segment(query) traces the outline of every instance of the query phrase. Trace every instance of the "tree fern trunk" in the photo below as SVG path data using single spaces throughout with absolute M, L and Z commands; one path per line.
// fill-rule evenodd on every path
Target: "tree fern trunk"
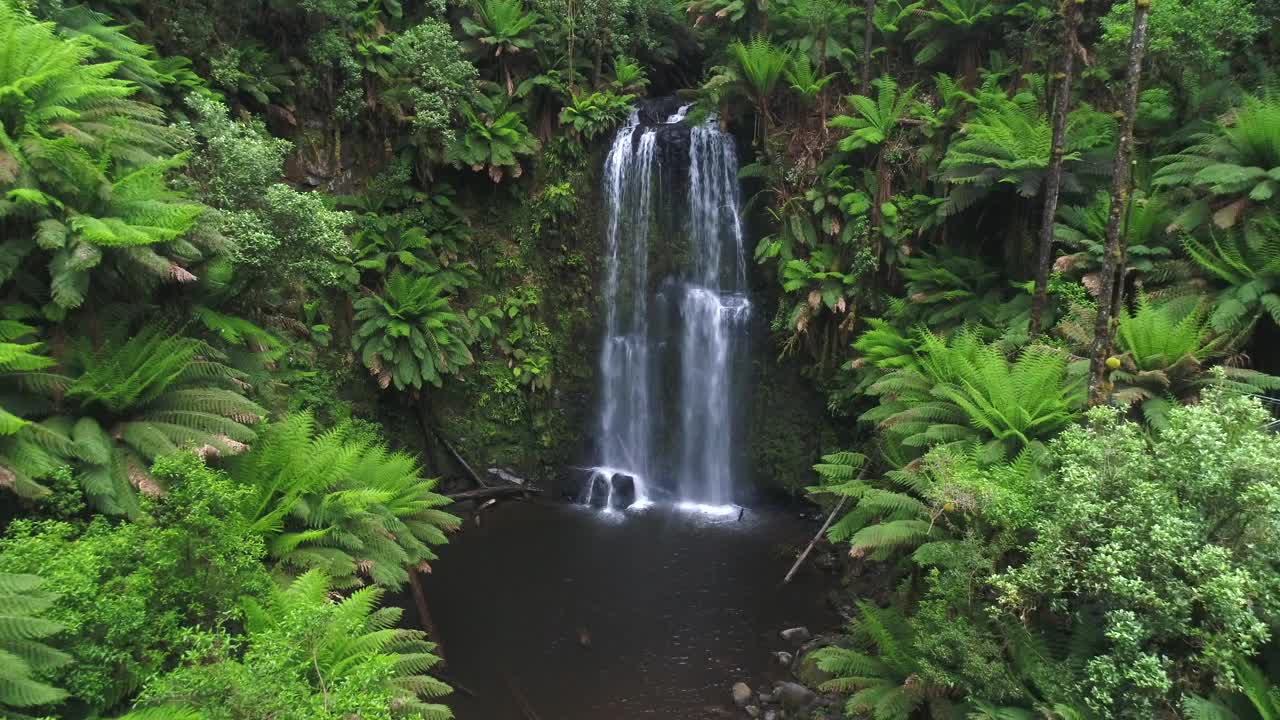
M 1131 40 L 1122 118 L 1114 159 L 1110 210 L 1105 234 L 1104 261 L 1101 273 L 1095 333 L 1090 354 L 1089 405 L 1103 404 L 1109 394 L 1106 361 L 1111 351 L 1112 320 L 1119 298 L 1115 293 L 1117 280 L 1123 266 L 1125 254 L 1124 239 L 1121 233 L 1121 221 L 1128 202 L 1135 116 L 1141 77 L 1142 62 L 1146 45 L 1150 0 L 1135 0 L 1134 25 Z
M 1052 255 L 1054 227 L 1060 192 L 1064 160 L 1066 120 L 1071 100 L 1076 46 L 1076 28 L 1079 22 L 1079 10 L 1074 0 L 1065 0 L 1064 33 L 1062 44 L 1061 78 L 1055 99 L 1049 174 L 1046 180 L 1045 199 L 1039 237 L 1039 251 L 1032 308 L 1029 326 L 1029 335 L 1033 337 L 1040 333 L 1043 312 L 1047 299 L 1047 284 Z

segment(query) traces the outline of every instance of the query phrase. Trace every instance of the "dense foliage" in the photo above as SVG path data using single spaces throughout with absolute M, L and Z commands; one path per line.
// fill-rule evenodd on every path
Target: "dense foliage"
M 579 3 L 560 0 L 249 0 L 245 2 L 0 0 L 0 493 L 0 715 L 157 718 L 447 718 L 431 642 L 378 602 L 429 570 L 435 548 L 459 525 L 429 474 L 448 473 L 457 448 L 545 473 L 581 435 L 594 300 L 598 151 L 642 94 L 682 94 L 695 122 L 714 116 L 743 141 L 758 294 L 773 308 L 770 346 L 827 398 L 826 411 L 862 452 L 826 447 L 811 498 L 835 505 L 829 539 L 898 584 L 888 603 L 857 600 L 847 640 L 812 655 L 854 718 L 1243 718 L 1277 714 L 1268 672 L 1280 607 L 1280 447 L 1271 434 L 1280 325 L 1280 101 L 1273 81 L 1280 5 L 1271 0 L 621 0 Z M 830 440 L 777 437 L 760 451 L 770 462 Z

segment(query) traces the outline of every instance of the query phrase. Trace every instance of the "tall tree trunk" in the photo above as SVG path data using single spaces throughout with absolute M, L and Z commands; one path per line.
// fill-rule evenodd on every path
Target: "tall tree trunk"
M 876 0 L 866 0 L 865 5 L 864 28 L 861 83 L 860 94 L 869 97 L 871 88 L 871 68 L 874 19 Z
M 1146 46 L 1150 0 L 1135 0 L 1134 23 L 1130 48 L 1122 118 L 1114 159 L 1110 210 L 1105 234 L 1104 261 L 1101 273 L 1095 334 L 1090 351 L 1089 405 L 1103 404 L 1110 393 L 1106 362 L 1111 352 L 1112 321 L 1121 297 L 1116 291 L 1116 283 L 1123 283 L 1123 269 L 1126 255 L 1121 228 L 1121 223 L 1128 201 L 1130 184 L 1134 126 L 1143 59 Z
M 1050 164 L 1045 190 L 1045 199 L 1040 229 L 1039 252 L 1032 308 L 1028 330 L 1031 337 L 1038 335 L 1041 328 L 1044 307 L 1047 301 L 1047 284 L 1053 252 L 1054 224 L 1058 207 L 1065 150 L 1065 132 L 1071 97 L 1077 41 L 1075 32 L 1079 22 L 1078 4 L 1073 0 L 1064 0 L 1064 31 L 1062 43 L 1061 77 L 1055 97 Z

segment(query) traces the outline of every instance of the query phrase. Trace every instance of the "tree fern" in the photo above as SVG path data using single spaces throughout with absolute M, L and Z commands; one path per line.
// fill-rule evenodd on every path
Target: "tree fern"
M 1224 332 L 1241 330 L 1264 314 L 1280 325 L 1280 233 L 1280 219 L 1267 215 L 1240 228 L 1209 234 L 1207 241 L 1190 234 L 1184 235 L 1183 249 L 1199 266 L 1227 287 L 1218 294 L 1210 319 L 1215 329 Z
M 0 10 L 0 94 L 11 99 L 0 108 L 0 217 L 29 222 L 30 235 L 16 229 L 0 282 L 8 279 L 25 255 L 39 252 L 49 273 L 48 287 L 55 305 L 65 310 L 77 307 L 84 301 L 92 270 L 107 261 L 120 279 L 152 283 L 184 279 L 189 275 L 164 246 L 188 232 L 203 208 L 167 186 L 166 174 L 184 162 L 184 156 L 172 154 L 177 137 L 159 108 L 130 99 L 138 89 L 133 83 L 112 76 L 119 64 L 93 62 L 96 44 L 92 36 L 59 37 L 51 24 L 36 23 L 6 4 Z
M 1068 375 L 1066 354 L 1035 347 L 1022 351 L 1011 364 L 998 344 L 984 344 L 976 332 L 964 331 L 945 339 L 924 330 L 915 334 L 915 363 L 891 371 L 870 385 L 868 392 L 881 398 L 879 406 L 861 416 L 862 422 L 870 422 L 908 447 L 926 448 L 973 440 L 987 443 L 994 458 L 1011 457 L 1032 442 L 1051 436 L 1077 418 L 1082 402 L 1079 384 Z
M 945 698 L 919 676 L 920 668 L 914 656 L 914 631 L 902 612 L 894 608 L 880 608 L 866 601 L 859 601 L 858 615 L 849 628 L 850 639 L 859 649 L 835 646 L 818 649 L 809 655 L 823 672 L 829 673 L 833 677 L 820 686 L 824 692 L 834 692 L 851 695 L 846 703 L 846 713 L 852 717 L 870 717 L 876 720 L 908 720 L 918 710 L 927 706 L 939 709 L 946 704 Z
M 253 450 L 231 461 L 231 477 L 255 490 L 249 513 L 255 528 L 266 537 L 268 549 L 281 568 L 294 571 L 318 568 L 344 588 L 370 581 L 395 588 L 408 581 L 408 570 L 436 559 L 431 547 L 446 542 L 445 533 L 458 527 L 459 519 L 439 509 L 449 501 L 434 491 L 436 480 L 423 478 L 417 460 L 401 452 L 390 452 L 376 436 L 347 424 L 319 433 L 311 414 L 298 413 L 270 426 Z
M 382 293 L 369 295 L 355 301 L 357 329 L 352 338 L 353 347 L 360 351 L 363 362 L 382 387 L 421 389 L 427 383 L 439 387 L 445 376 L 472 362 L 473 358 L 467 345 L 470 338 L 463 317 L 452 310 L 444 288 L 436 277 L 428 275 L 413 275 L 397 270 L 388 276 Z
M 939 167 L 942 179 L 954 186 L 941 210 L 946 216 L 962 212 L 988 193 L 1002 187 L 1011 187 L 1020 197 L 1031 198 L 1038 195 L 1049 168 L 1052 130 L 1048 117 L 1033 94 L 1026 91 L 1008 99 L 1002 91 L 982 93 L 977 113 L 953 138 Z M 1112 142 L 1114 123 L 1112 119 L 1085 106 L 1074 111 L 1068 116 L 1063 187 L 1068 192 L 1080 192 L 1084 187 L 1082 175 L 1105 173 L 1107 151 Z
M 38 617 L 42 612 L 52 606 L 57 595 L 41 589 L 41 579 L 32 575 L 8 574 L 0 573 L 0 713 L 7 716 L 11 709 L 53 704 L 67 696 L 66 692 L 37 680 L 41 672 L 70 663 L 70 657 L 46 644 L 46 640 L 63 629 L 59 624 Z
M 791 55 L 783 49 L 775 47 L 764 35 L 756 35 L 746 42 L 736 41 L 729 46 L 728 52 L 735 61 L 744 81 L 744 91 L 761 110 L 762 114 L 767 112 L 769 99 L 776 89 L 778 83 L 791 63 Z
M 916 103 L 917 86 L 900 89 L 894 78 L 886 76 L 873 81 L 878 91 L 875 99 L 861 95 L 848 96 L 848 101 L 855 114 L 835 116 L 829 123 L 831 127 L 848 131 L 848 135 L 839 141 L 838 147 L 841 151 L 850 152 L 878 146 L 885 142 L 904 119 L 909 118 Z
M 1166 231 L 1169 219 L 1169 201 L 1160 195 L 1138 190 L 1133 195 L 1122 230 L 1126 245 L 1126 273 L 1150 292 L 1156 283 L 1177 275 L 1173 261 L 1175 238 Z M 1075 252 L 1058 259 L 1055 269 L 1074 277 L 1097 273 L 1102 265 L 1104 234 L 1110 209 L 1110 193 L 1098 192 L 1087 205 L 1065 205 L 1059 208 L 1054 232 L 1056 240 Z
M 1179 297 L 1158 301 L 1140 294 L 1132 311 L 1123 307 L 1117 316 L 1116 351 L 1121 364 L 1111 374 L 1113 403 L 1131 407 L 1153 428 L 1164 428 L 1167 424 L 1169 412 L 1180 404 L 1194 402 L 1205 387 L 1214 382 L 1223 382 L 1242 392 L 1261 394 L 1280 389 L 1280 378 L 1240 366 L 1239 346 L 1247 336 L 1238 331 L 1224 334 L 1213 329 L 1205 300 L 1197 297 Z M 1067 332 L 1068 338 L 1082 353 L 1092 336 L 1091 332 Z M 1092 311 L 1076 307 L 1076 319 L 1065 328 L 1092 324 Z M 1214 380 L 1214 367 L 1223 374 L 1220 381 Z
M 385 687 L 391 698 L 390 710 L 399 716 L 447 719 L 453 716 L 445 706 L 427 701 L 452 692 L 450 687 L 425 673 L 440 662 L 434 654 L 435 644 L 428 641 L 424 632 L 397 628 L 402 611 L 396 607 L 376 608 L 385 591 L 377 587 L 362 588 L 340 600 L 331 600 L 329 579 L 321 572 L 313 569 L 296 578 L 285 588 L 275 590 L 265 603 L 246 599 L 246 629 L 252 643 L 253 635 L 279 631 L 292 632 L 290 624 L 299 616 L 315 616 L 319 622 L 300 641 L 306 646 L 301 649 L 311 664 L 311 674 L 317 690 L 340 683 L 346 676 L 357 673 L 361 666 L 380 667 L 385 674 Z
M 1186 231 L 1195 231 L 1209 222 L 1221 229 L 1234 227 L 1243 217 L 1248 223 L 1255 214 L 1271 214 L 1269 204 L 1280 185 L 1280 96 L 1246 96 L 1239 105 L 1212 128 L 1196 136 L 1193 144 L 1179 153 L 1157 158 L 1162 165 L 1152 181 L 1158 186 L 1189 188 L 1193 193 L 1191 202 L 1183 207 L 1173 224 Z
M 256 438 L 251 426 L 267 412 L 246 397 L 237 372 L 219 362 L 213 349 L 204 343 L 175 333 L 166 325 L 150 324 L 129 337 L 127 324 L 112 327 L 100 347 L 94 349 L 85 337 L 72 344 L 64 373 L 31 383 L 29 373 L 0 373 L 0 381 L 18 400 L 38 409 L 37 420 L 10 438 L 0 439 L 0 464 L 25 482 L 34 483 L 60 465 L 71 465 L 92 503 L 105 512 L 135 515 L 139 510 L 136 493 L 159 493 L 164 490 L 148 471 L 152 460 L 182 448 L 192 448 L 206 456 L 238 453 Z

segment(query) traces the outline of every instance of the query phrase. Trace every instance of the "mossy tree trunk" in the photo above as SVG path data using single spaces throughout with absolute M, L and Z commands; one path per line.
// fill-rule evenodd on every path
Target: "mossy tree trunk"
M 1105 233 L 1104 260 L 1101 273 L 1095 333 L 1090 352 L 1089 405 L 1103 404 L 1109 395 L 1107 360 L 1111 353 L 1113 318 L 1122 300 L 1126 249 L 1120 225 L 1129 201 L 1136 108 L 1141 79 L 1142 62 L 1146 46 L 1150 0 L 1135 0 L 1134 24 L 1132 32 L 1122 113 L 1113 166 L 1110 210 Z
M 860 94 L 869 97 L 871 88 L 871 70 L 873 34 L 874 30 L 874 17 L 876 0 L 866 0 L 865 7 L 862 64 L 862 71 L 860 87 Z
M 1047 284 L 1053 253 L 1054 224 L 1059 200 L 1066 142 L 1065 135 L 1073 83 L 1077 45 L 1076 30 L 1080 20 L 1080 12 L 1076 0 L 1063 0 L 1063 18 L 1064 30 L 1062 45 L 1060 80 L 1055 97 L 1049 173 L 1045 185 L 1045 196 L 1039 238 L 1039 252 L 1035 280 L 1035 287 L 1028 333 L 1032 338 L 1040 332 L 1044 307 L 1047 301 Z

